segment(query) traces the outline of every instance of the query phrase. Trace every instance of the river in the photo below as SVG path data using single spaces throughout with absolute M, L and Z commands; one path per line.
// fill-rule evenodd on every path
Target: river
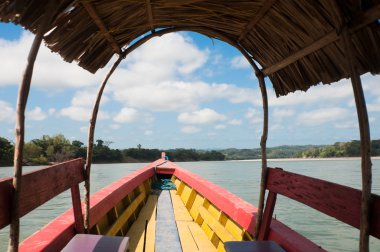
M 329 251 L 358 251 L 359 231 L 351 227 L 301 204 L 283 197 L 279 195 L 274 214 L 277 219 Z M 259 191 L 261 163 L 257 161 L 222 161 L 218 162 L 180 162 L 179 165 L 197 174 L 226 189 L 252 204 L 257 206 Z M 360 189 L 361 185 L 360 159 L 343 160 L 292 160 L 268 161 L 268 167 L 280 167 L 289 171 L 326 180 Z M 69 191 L 67 191 L 33 211 L 21 219 L 21 241 L 45 225 L 51 220 L 71 207 L 71 200 Z M 95 192 L 112 182 L 145 165 L 141 164 L 96 164 L 92 166 L 92 192 Z M 373 193 L 380 194 L 380 160 L 373 160 Z M 9 226 L 0 231 L 0 251 L 6 251 Z M 0 179 L 12 175 L 12 167 L 0 167 Z M 372 237 L 370 239 L 371 251 L 380 251 L 380 240 Z M 25 167 L 25 172 L 37 169 L 41 167 Z

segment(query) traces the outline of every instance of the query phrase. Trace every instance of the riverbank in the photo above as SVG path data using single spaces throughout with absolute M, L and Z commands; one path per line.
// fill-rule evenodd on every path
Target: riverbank
M 334 157 L 330 158 L 288 158 L 270 159 L 266 159 L 269 161 L 279 161 L 283 162 L 290 161 L 332 161 L 353 160 L 361 160 L 361 157 Z M 228 161 L 249 162 L 261 162 L 261 159 L 248 159 L 244 160 L 225 160 Z M 376 157 L 371 157 L 372 160 L 380 160 L 380 156 L 374 156 Z

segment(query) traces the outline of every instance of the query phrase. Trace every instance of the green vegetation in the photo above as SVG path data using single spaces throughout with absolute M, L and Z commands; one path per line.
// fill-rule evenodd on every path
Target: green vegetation
M 205 160 L 210 161 L 221 160 L 225 160 L 225 156 L 219 152 L 215 151 L 197 151 L 193 149 L 176 149 L 172 150 L 144 149 L 140 144 L 135 148 L 131 148 L 122 150 L 109 148 L 112 142 L 98 139 L 93 147 L 93 163 L 109 163 L 132 162 L 151 162 L 161 157 L 161 152 L 165 151 L 172 161 L 194 161 Z M 71 141 L 67 139 L 61 134 L 53 136 L 44 135 L 39 139 L 32 140 L 24 144 L 23 161 L 23 165 L 44 165 L 81 157 L 85 159 L 87 147 L 81 142 L 77 140 Z M 13 143 L 4 138 L 0 137 L 0 166 L 9 166 L 13 165 L 13 154 L 14 148 Z
M 261 159 L 261 152 L 260 148 L 252 149 L 236 149 L 232 148 L 217 151 L 213 150 L 209 151 L 190 149 L 172 149 L 168 150 L 150 149 L 142 148 L 141 144 L 137 144 L 137 148 L 131 148 L 122 150 L 109 148 L 112 142 L 98 139 L 94 145 L 93 152 L 93 163 L 100 163 L 141 162 L 151 162 L 161 157 L 161 152 L 165 151 L 170 160 L 175 161 L 209 161 Z M 39 139 L 32 140 L 24 145 L 23 161 L 24 165 L 43 165 L 60 162 L 74 158 L 86 158 L 86 146 L 81 142 L 77 140 L 71 141 L 67 139 L 61 134 L 53 136 L 44 135 Z M 286 145 L 267 149 L 267 158 L 319 158 L 342 157 L 360 157 L 360 142 L 356 140 L 348 142 L 338 142 L 332 145 L 328 145 L 318 146 L 314 145 L 300 146 L 288 146 Z M 13 154 L 14 148 L 13 143 L 4 138 L 0 137 L 0 166 L 9 166 L 13 165 Z M 378 140 L 373 140 L 371 147 L 372 156 L 380 156 L 380 139 Z
M 360 141 L 356 140 L 348 142 L 338 142 L 332 145 L 325 145 L 287 146 L 288 145 L 269 148 L 267 150 L 267 157 L 272 159 L 279 158 L 320 158 L 343 157 L 360 157 Z M 227 149 L 219 151 L 224 154 L 227 160 L 236 160 L 257 159 L 261 158 L 261 151 L 260 147 L 255 149 Z M 372 140 L 371 145 L 371 156 L 380 156 L 380 140 Z

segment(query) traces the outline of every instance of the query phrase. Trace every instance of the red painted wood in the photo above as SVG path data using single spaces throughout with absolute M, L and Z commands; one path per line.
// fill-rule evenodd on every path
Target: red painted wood
M 267 199 L 266 203 L 265 208 L 263 215 L 263 219 L 259 230 L 258 240 L 267 240 L 268 238 L 273 213 L 276 202 L 277 194 L 273 192 L 269 191 Z
M 290 228 L 279 221 L 272 219 L 271 226 L 268 238 L 268 240 L 272 240 L 279 244 L 284 249 L 289 252 L 318 252 L 327 251 L 322 248 L 314 243 L 295 231 Z M 320 231 L 323 232 L 323 230 Z
M 73 238 L 76 233 L 75 231 L 73 210 L 70 209 L 45 226 L 45 227 L 30 236 L 19 245 L 19 252 L 38 252 L 42 251 L 47 252 L 52 252 L 61 251 L 64 246 Z
M 91 196 L 90 205 L 90 227 L 92 227 L 111 209 L 137 187 L 146 180 L 154 175 L 154 168 L 158 161 L 156 161 L 132 173 L 113 183 L 99 191 L 95 194 Z
M 37 171 L 24 174 L 21 179 L 20 198 L 20 217 L 23 216 L 62 192 L 83 181 L 84 181 L 83 172 L 83 168 L 84 162 L 82 158 L 54 165 Z M 9 201 L 11 194 L 13 188 L 12 186 L 10 191 L 8 186 L 12 184 L 12 178 L 8 178 L 0 181 L 0 189 L 4 189 L 0 194 L 0 205 L 7 206 L 4 210 L 0 211 L 0 229 L 10 223 L 9 213 L 10 209 L 10 205 Z M 10 193 L 10 195 L 4 195 L 8 193 Z
M 1 205 L 0 212 L 0 229 L 6 226 L 10 223 L 10 215 L 11 197 L 13 189 L 12 182 L 12 180 L 7 179 L 4 179 L 0 180 L 0 207 Z
M 84 224 L 82 211 L 80 193 L 79 188 L 79 184 L 77 184 L 71 187 L 72 204 L 73 206 L 73 212 L 75 221 L 75 225 L 76 233 L 84 233 Z
M 255 221 L 254 215 L 257 211 L 257 208 L 233 194 L 222 188 L 201 177 L 190 172 L 168 161 L 167 165 L 173 164 L 173 168 L 176 168 L 174 175 L 193 188 L 199 193 L 206 198 L 240 225 L 252 234 L 254 233 Z
M 113 207 L 117 203 L 135 188 L 147 179 L 154 175 L 154 167 L 164 161 L 160 159 L 128 175 L 113 183 L 91 196 L 90 217 L 90 225 L 91 227 Z M 20 244 L 20 251 L 30 252 L 45 251 L 51 252 L 60 251 L 76 234 L 74 225 L 75 223 L 72 209 L 70 209 L 43 228 L 39 231 L 29 237 Z
M 318 179 L 284 171 L 281 169 L 276 169 L 270 168 L 268 175 L 267 189 L 271 191 L 285 196 L 309 206 L 319 211 L 335 218 L 354 227 L 359 228 L 360 226 L 360 215 L 361 191 L 356 189 Z M 373 194 L 373 202 L 371 224 L 372 225 L 370 234 L 380 239 L 380 225 L 379 206 L 379 196 Z

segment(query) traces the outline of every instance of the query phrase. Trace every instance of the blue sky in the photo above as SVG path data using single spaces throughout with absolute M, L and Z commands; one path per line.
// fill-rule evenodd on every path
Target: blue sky
M 259 147 L 262 125 L 262 114 L 261 97 L 257 81 L 249 65 L 236 49 L 222 42 L 193 33 L 184 32 L 169 34 L 152 40 L 128 56 L 111 78 L 103 97 L 96 131 L 95 138 L 113 142 L 112 148 L 125 148 L 134 147 L 139 144 L 147 148 L 252 148 Z M 26 141 L 46 135 L 61 134 L 72 140 L 87 141 L 88 121 L 99 85 L 116 58 L 112 59 L 110 64 L 93 75 L 74 64 L 69 64 L 43 46 L 37 59 L 26 114 Z M 316 144 L 331 144 L 338 141 L 348 141 L 359 138 L 355 104 L 349 80 L 343 80 L 332 85 L 312 87 L 308 92 L 297 92 L 281 98 L 276 98 L 269 79 L 267 78 L 270 114 L 268 146 Z M 0 24 L 0 117 L 0 135 L 13 141 L 15 110 L 18 87 L 26 62 L 27 54 L 33 39 L 33 35 L 12 24 Z M 380 138 L 380 91 L 378 87 L 379 77 L 368 75 L 362 77 L 369 111 L 372 139 Z

